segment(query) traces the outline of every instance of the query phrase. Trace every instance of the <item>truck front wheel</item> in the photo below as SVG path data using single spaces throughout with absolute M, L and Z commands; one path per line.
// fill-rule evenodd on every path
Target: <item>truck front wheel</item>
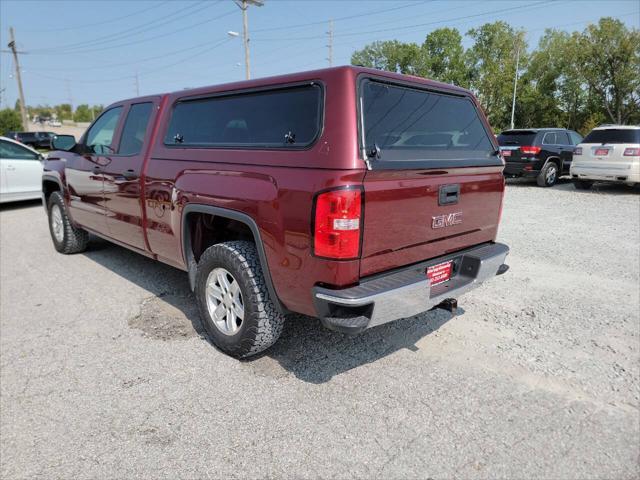
M 88 233 L 84 230 L 73 226 L 68 216 L 62 195 L 56 191 L 51 194 L 48 201 L 48 216 L 50 232 L 55 249 L 60 253 L 69 254 L 82 252 L 86 249 L 88 242 Z
M 212 342 L 222 351 L 236 358 L 242 358 L 257 354 L 274 344 L 282 333 L 285 317 L 276 309 L 268 292 L 256 248 L 252 242 L 244 241 L 231 241 L 210 246 L 202 255 L 197 267 L 195 292 L 203 324 Z

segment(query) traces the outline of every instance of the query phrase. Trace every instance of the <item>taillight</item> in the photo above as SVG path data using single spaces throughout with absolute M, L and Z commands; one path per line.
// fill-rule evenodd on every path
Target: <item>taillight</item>
M 348 259 L 357 258 L 360 252 L 362 205 L 362 194 L 361 189 L 349 188 L 329 191 L 319 194 L 315 200 L 315 207 L 313 249 L 316 256 L 338 259 Z
M 522 154 L 532 155 L 536 155 L 541 151 L 541 147 L 537 146 L 522 146 L 521 145 L 520 150 Z
M 574 150 L 573 155 L 578 156 L 578 155 L 582 155 L 582 147 L 575 147 Z
M 625 148 L 623 155 L 626 156 L 640 156 L 640 148 Z

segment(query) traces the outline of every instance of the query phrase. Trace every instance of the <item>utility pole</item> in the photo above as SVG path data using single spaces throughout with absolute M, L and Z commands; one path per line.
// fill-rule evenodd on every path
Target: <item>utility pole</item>
M 520 45 L 518 44 L 516 56 L 516 66 L 514 76 L 514 80 L 513 97 L 512 101 L 511 122 L 511 129 L 514 129 L 514 124 L 515 106 L 517 89 L 518 73 L 519 67 Z
M 333 64 L 333 41 L 334 35 L 333 20 L 329 20 L 329 29 L 327 33 L 328 35 L 329 42 L 327 46 L 328 48 L 328 58 L 327 58 L 330 68 Z
M 11 50 L 14 58 L 14 62 L 16 73 L 16 78 L 18 86 L 19 95 L 20 103 L 20 111 L 24 130 L 28 130 L 29 126 L 28 123 L 28 119 L 25 101 L 24 96 L 23 87 L 21 79 L 21 72 L 19 63 L 18 54 L 19 53 L 16 49 L 16 44 L 15 40 L 13 27 L 10 27 L 10 42 L 8 46 Z
M 140 96 L 139 95 L 139 83 L 138 72 L 136 69 L 135 78 L 135 87 L 136 97 Z
M 235 0 L 235 2 L 242 11 L 243 15 L 243 39 L 245 54 L 245 63 L 246 79 L 250 79 L 250 63 L 249 44 L 248 21 L 248 17 L 247 12 L 249 5 L 253 5 L 259 7 L 264 5 L 264 0 Z
M 72 114 L 74 109 L 73 106 L 73 100 L 71 92 L 70 83 L 69 78 L 65 79 L 65 85 L 67 94 L 67 98 L 69 103 L 69 105 L 70 103 Z

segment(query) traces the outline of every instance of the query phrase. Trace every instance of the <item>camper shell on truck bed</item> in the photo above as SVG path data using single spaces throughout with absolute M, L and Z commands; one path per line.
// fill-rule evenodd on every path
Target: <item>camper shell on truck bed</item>
M 340 67 L 130 99 L 109 106 L 78 141 L 60 136 L 55 144 L 65 149 L 52 152 L 45 165 L 42 189 L 54 243 L 59 251 L 69 253 L 85 249 L 87 231 L 188 272 L 206 328 L 215 345 L 238 358 L 262 351 L 277 339 L 286 315 L 293 312 L 319 317 L 327 327 L 351 333 L 443 305 L 451 310 L 456 296 L 505 271 L 506 246 L 496 242 L 504 192 L 503 164 L 495 138 L 473 95 L 467 90 L 425 79 L 357 67 Z

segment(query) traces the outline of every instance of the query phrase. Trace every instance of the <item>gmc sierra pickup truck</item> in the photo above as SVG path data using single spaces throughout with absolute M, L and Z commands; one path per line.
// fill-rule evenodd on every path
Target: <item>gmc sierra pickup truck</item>
M 368 328 L 438 307 L 454 311 L 457 296 L 506 271 L 507 246 L 495 242 L 501 214 L 504 187 L 503 162 L 495 138 L 473 95 L 467 90 L 425 79 L 355 67 L 340 67 L 120 101 L 107 107 L 77 142 L 74 137 L 59 135 L 54 140 L 55 150 L 45 162 L 42 188 L 55 250 L 66 254 L 84 251 L 91 233 L 187 272 L 207 332 L 218 349 L 238 358 L 262 352 L 279 338 L 286 315 L 292 312 L 318 317 L 327 328 L 354 334 Z

